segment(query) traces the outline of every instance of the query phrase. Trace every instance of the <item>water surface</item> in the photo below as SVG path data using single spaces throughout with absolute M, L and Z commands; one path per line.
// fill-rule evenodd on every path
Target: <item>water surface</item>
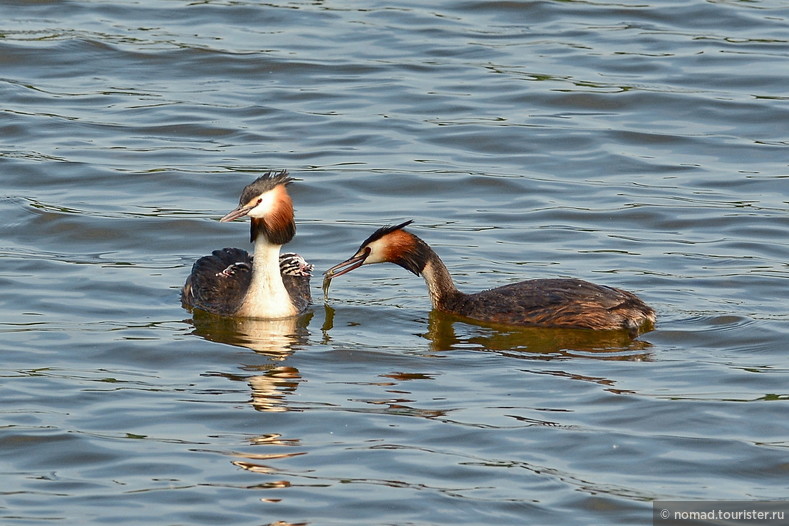
M 647 524 L 654 499 L 786 499 L 787 375 L 788 182 L 787 7 L 783 2 L 412 2 L 154 2 L 16 2 L 0 7 L 0 108 L 2 343 L 2 524 L 557 524 Z M 431 312 L 422 280 L 392 265 L 364 268 L 337 279 L 325 306 L 316 275 L 313 308 L 300 319 L 274 322 L 209 320 L 181 309 L 178 291 L 195 259 L 225 245 L 248 248 L 247 224 L 216 221 L 236 204 L 240 188 L 268 169 L 290 169 L 300 231 L 290 246 L 323 270 L 353 254 L 359 243 L 379 226 L 414 219 L 413 231 L 437 249 L 462 290 L 472 291 L 529 278 L 573 276 L 634 291 L 659 311 L 658 328 L 636 340 L 574 331 L 500 329 L 468 324 Z

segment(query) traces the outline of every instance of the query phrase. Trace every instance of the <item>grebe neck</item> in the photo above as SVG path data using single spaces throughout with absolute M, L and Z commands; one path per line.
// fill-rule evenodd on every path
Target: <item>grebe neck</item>
M 251 282 L 249 288 L 246 293 L 239 312 L 239 315 L 256 318 L 283 318 L 296 315 L 297 311 L 283 282 L 280 271 L 279 260 L 281 245 L 270 243 L 265 236 L 258 236 L 255 243 Z
M 450 310 L 450 306 L 457 304 L 465 295 L 456 288 L 452 278 L 446 266 L 437 254 L 425 243 L 423 250 L 426 248 L 426 263 L 420 272 L 426 283 L 433 308 L 442 311 Z

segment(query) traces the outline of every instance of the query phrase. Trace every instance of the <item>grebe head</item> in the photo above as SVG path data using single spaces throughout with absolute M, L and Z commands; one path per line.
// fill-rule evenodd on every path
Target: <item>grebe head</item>
M 252 221 L 251 232 L 251 241 L 255 241 L 259 234 L 264 235 L 268 241 L 274 244 L 282 245 L 289 242 L 295 234 L 295 222 L 292 201 L 285 187 L 293 180 L 284 169 L 278 172 L 269 172 L 263 175 L 245 187 L 241 194 L 238 207 L 221 218 L 219 222 L 227 222 L 249 215 Z
M 363 242 L 355 254 L 347 260 L 332 267 L 324 275 L 329 279 L 345 274 L 363 265 L 387 262 L 394 263 L 419 276 L 426 265 L 429 250 L 422 240 L 402 229 L 414 221 L 410 220 L 398 225 L 382 227 L 376 231 Z

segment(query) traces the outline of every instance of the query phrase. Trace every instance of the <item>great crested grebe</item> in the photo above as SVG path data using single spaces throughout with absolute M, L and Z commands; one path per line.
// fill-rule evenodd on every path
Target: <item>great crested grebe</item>
M 221 218 L 222 223 L 249 215 L 251 219 L 251 240 L 254 244 L 254 258 L 244 250 L 233 248 L 218 250 L 196 261 L 182 291 L 182 300 L 185 306 L 199 309 L 219 315 L 267 319 L 285 318 L 299 314 L 307 308 L 311 300 L 309 281 L 312 265 L 296 254 L 280 254 L 280 247 L 289 242 L 295 234 L 295 223 L 292 201 L 285 187 L 293 181 L 285 170 L 277 172 L 268 172 L 245 187 L 241 194 L 238 207 Z
M 398 225 L 380 228 L 364 241 L 353 257 L 332 267 L 325 273 L 324 290 L 328 289 L 330 280 L 366 264 L 389 262 L 394 263 L 417 275 L 422 275 L 427 285 L 433 309 L 488 323 L 522 326 L 606 330 L 625 330 L 634 335 L 651 330 L 656 320 L 655 311 L 630 292 L 577 279 L 537 279 L 519 282 L 471 294 L 458 291 L 445 265 L 429 245 L 415 235 L 402 229 L 413 221 L 408 221 Z

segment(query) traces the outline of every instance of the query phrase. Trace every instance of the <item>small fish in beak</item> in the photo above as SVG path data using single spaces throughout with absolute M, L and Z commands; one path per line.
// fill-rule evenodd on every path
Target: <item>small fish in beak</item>
M 331 281 L 335 277 L 345 274 L 363 265 L 370 253 L 369 249 L 365 249 L 352 257 L 345 261 L 333 266 L 324 273 L 323 285 L 324 301 L 328 301 L 328 293 Z

